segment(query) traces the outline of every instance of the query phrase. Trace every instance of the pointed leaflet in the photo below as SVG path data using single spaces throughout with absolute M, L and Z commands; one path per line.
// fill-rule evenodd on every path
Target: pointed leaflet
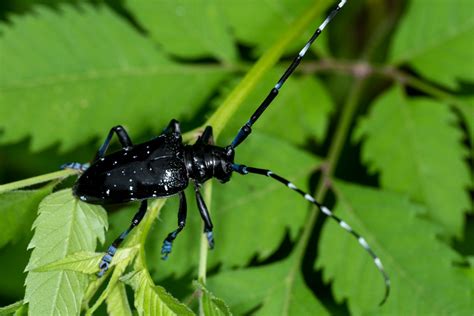
M 28 248 L 33 249 L 27 269 L 29 271 L 26 281 L 26 290 L 25 299 L 29 304 L 29 312 L 34 315 L 50 315 L 55 314 L 74 315 L 79 314 L 82 298 L 88 282 L 88 276 L 81 273 L 70 271 L 32 272 L 32 270 L 54 261 L 65 257 L 69 254 L 81 251 L 94 251 L 97 239 L 103 242 L 104 238 L 104 230 L 107 225 L 106 214 L 102 207 L 81 202 L 72 196 L 71 190 L 67 189 L 55 193 L 45 198 L 41 203 L 39 209 L 39 215 L 33 226 L 35 232 Z
M 461 80 L 468 81 L 474 81 L 474 60 L 472 56 L 474 37 L 474 2 L 467 0 L 455 0 L 451 1 L 409 1 L 407 10 L 395 35 L 391 53 L 391 61 L 397 63 L 408 62 L 419 72 L 431 80 L 444 84 L 453 89 L 458 87 L 457 82 Z
M 0 25 L 0 49 L 2 53 L 2 63 L 0 79 L 0 126 L 3 130 L 0 142 L 15 142 L 32 135 L 32 149 L 39 149 L 60 141 L 63 149 L 70 149 L 94 137 L 102 138 L 111 126 L 122 124 L 128 127 L 135 134 L 150 127 L 160 131 L 172 117 L 179 118 L 193 114 L 195 108 L 207 99 L 229 70 L 208 66 L 181 65 L 171 60 L 156 48 L 156 44 L 139 33 L 129 24 L 106 7 L 100 6 L 82 5 L 79 9 L 63 4 L 58 12 L 38 6 L 34 15 L 24 15 L 12 18 L 12 24 Z
M 231 311 L 225 302 L 219 298 L 218 298 L 205 287 L 205 285 L 195 280 L 194 286 L 201 291 L 201 295 L 203 296 L 203 311 L 204 315 L 209 316 L 228 316 L 232 315 Z
M 122 282 L 118 282 L 115 286 L 106 299 L 107 309 L 107 314 L 111 316 L 132 316 L 132 313 L 127 297 L 125 286 Z
M 322 267 L 324 279 L 332 282 L 333 291 L 338 302 L 347 298 L 350 311 L 354 316 L 371 312 L 378 315 L 405 315 L 409 314 L 426 315 L 468 315 L 469 305 L 473 298 L 469 292 L 469 281 L 453 266 L 453 262 L 461 260 L 460 256 L 437 238 L 439 227 L 419 217 L 423 209 L 409 201 L 406 196 L 351 184 L 336 182 L 337 207 L 334 212 L 362 235 L 380 258 L 391 280 L 391 293 L 386 303 L 380 307 L 376 306 L 383 297 L 384 287 L 383 280 L 370 257 L 353 237 L 332 221 L 328 221 L 323 229 L 319 245 L 318 267 Z
M 30 228 L 35 218 L 38 205 L 43 198 L 52 190 L 52 186 L 47 186 L 38 190 L 28 190 L 7 192 L 0 195 L 0 214 L 1 218 L 0 225 L 0 249 L 10 242 L 15 242 L 29 235 Z
M 395 87 L 381 97 L 373 104 L 371 112 L 359 125 L 357 131 L 358 139 L 363 139 L 362 152 L 363 159 L 369 166 L 370 170 L 379 172 L 382 187 L 392 190 L 409 194 L 413 199 L 426 205 L 430 217 L 445 226 L 447 234 L 460 236 L 465 211 L 469 209 L 469 201 L 466 189 L 470 182 L 469 177 L 469 171 L 465 162 L 465 153 L 461 143 L 462 137 L 456 117 L 448 107 L 435 101 L 423 98 L 408 98 L 400 87 Z
M 265 177 L 254 175 L 241 176 L 235 173 L 230 181 L 224 185 L 217 183 L 213 185 L 211 213 L 214 226 L 215 248 L 208 254 L 209 266 L 214 266 L 218 263 L 222 263 L 224 267 L 240 266 L 245 265 L 256 255 L 261 259 L 266 258 L 277 250 L 287 233 L 293 241 L 298 234 L 305 220 L 308 208 L 308 202 L 284 186 Z M 308 174 L 320 165 L 320 159 L 277 139 L 260 134 L 255 130 L 244 145 L 240 146 L 234 161 L 247 165 L 272 169 L 276 173 L 286 177 L 302 188 L 307 188 Z M 168 203 L 162 213 L 163 220 L 158 233 L 149 235 L 157 241 L 151 241 L 146 244 L 155 250 L 148 252 L 155 256 L 150 258 L 150 265 L 157 268 L 156 277 L 163 277 L 168 273 L 184 276 L 199 260 L 199 237 L 202 233 L 202 222 L 195 206 L 193 194 L 188 194 L 188 217 L 186 226 L 174 243 L 172 253 L 166 262 L 159 260 L 159 253 L 163 240 L 167 234 L 176 228 L 176 211 L 178 207 L 175 203 Z M 177 201 L 171 198 L 169 202 Z
M 231 309 L 236 315 L 245 314 L 257 307 L 261 306 L 255 315 L 267 315 L 272 316 L 285 315 L 327 315 L 328 313 L 322 305 L 307 287 L 300 272 L 299 261 L 293 256 L 283 261 L 264 266 L 220 273 L 208 279 L 208 287 L 215 293 L 224 299 Z
M 217 5 L 215 0 L 169 1 L 170 0 L 156 2 L 145 0 L 132 1 L 125 3 L 127 7 L 135 17 L 140 25 L 144 27 L 154 40 L 163 45 L 164 50 L 174 55 L 185 58 L 200 58 L 213 56 L 220 60 L 228 62 L 235 61 L 237 53 L 230 33 L 227 27 L 225 18 L 222 13 L 222 11 Z
M 24 303 L 23 300 L 21 300 L 6 306 L 0 307 L 0 314 L 1 316 L 6 315 L 11 315 L 21 308 L 22 307 Z
M 155 286 L 153 282 L 146 271 L 140 270 L 131 273 L 123 277 L 122 280 L 134 289 L 134 303 L 139 315 L 153 316 L 155 315 L 159 316 L 178 315 L 194 315 L 194 313 L 185 305 L 181 303 L 174 298 L 163 288 L 159 286 Z

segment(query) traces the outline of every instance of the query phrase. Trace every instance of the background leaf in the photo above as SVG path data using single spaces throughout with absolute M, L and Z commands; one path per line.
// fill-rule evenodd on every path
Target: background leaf
M 131 316 L 132 312 L 129 305 L 126 293 L 125 286 L 123 283 L 118 283 L 110 293 L 106 299 L 107 307 L 107 313 L 112 316 Z
M 352 314 L 358 315 L 370 312 L 380 315 L 401 315 L 413 312 L 417 314 L 449 314 L 468 315 L 473 296 L 468 290 L 469 282 L 453 266 L 454 262 L 460 260 L 460 256 L 437 238 L 440 227 L 418 217 L 424 211 L 420 206 L 410 202 L 406 196 L 366 187 L 338 182 L 337 187 L 338 204 L 334 211 L 364 237 L 382 261 L 391 280 L 392 291 L 387 303 L 378 309 L 377 304 L 383 296 L 383 281 L 371 258 L 351 235 L 341 233 L 341 228 L 331 221 L 326 224 L 322 233 L 317 267 L 324 267 L 323 274 L 326 282 L 333 280 L 332 286 L 337 301 L 348 299 L 349 308 Z
M 380 172 L 380 180 L 382 187 L 392 190 L 409 194 L 414 200 L 425 204 L 431 217 L 439 223 L 445 226 L 448 234 L 460 236 L 465 212 L 469 209 L 469 199 L 465 189 L 470 185 L 468 168 L 464 161 L 465 155 L 461 142 L 461 134 L 456 125 L 456 118 L 449 108 L 442 104 L 425 98 L 413 99 L 408 98 L 401 88 L 394 88 L 377 100 L 368 117 L 360 123 L 358 130 L 359 139 L 365 136 L 362 151 L 363 158 L 372 172 L 376 171 Z M 404 150 L 394 150 L 400 147 Z
M 188 1 L 174 1 L 166 0 L 152 1 L 141 0 L 137 1 L 131 1 L 126 4 L 132 13 L 151 35 L 153 39 L 162 44 L 164 49 L 174 55 L 187 58 L 200 58 L 209 56 L 213 56 L 219 60 L 231 62 L 235 60 L 237 56 L 232 37 L 228 31 L 225 19 L 220 8 L 215 0 L 209 1 L 198 0 Z M 170 24 L 174 27 L 165 27 Z M 182 36 L 176 36 L 176 34 L 182 34 Z
M 46 186 L 43 188 L 38 190 L 6 192 L 6 193 L 0 195 L 0 206 L 2 219 L 0 222 L 0 248 L 5 246 L 9 242 L 14 242 L 24 238 L 24 232 L 29 230 L 36 216 L 38 204 L 52 190 L 52 186 Z
M 426 1 L 413 1 L 409 3 L 406 14 L 403 18 L 400 27 L 395 35 L 391 57 L 392 63 L 409 62 L 418 71 L 428 78 L 453 88 L 459 87 L 459 80 L 474 81 L 474 61 L 470 53 L 474 39 L 474 18 L 471 13 L 474 9 L 474 4 L 468 0 L 442 1 L 431 2 Z
M 63 149 L 70 149 L 93 137 L 102 136 L 114 125 L 123 124 L 136 133 L 152 126 L 158 126 L 158 132 L 172 117 L 183 118 L 192 115 L 188 107 L 203 102 L 229 71 L 213 67 L 195 67 L 177 64 L 158 51 L 153 43 L 134 30 L 105 7 L 93 8 L 85 4 L 79 9 L 63 5 L 59 13 L 43 8 L 36 9 L 37 15 L 16 17 L 12 26 L 1 25 L 0 48 L 2 52 L 2 75 L 0 79 L 0 126 L 5 130 L 0 140 L 4 143 L 17 141 L 27 136 L 32 136 L 32 148 L 37 150 L 60 141 Z M 35 117 L 34 121 L 25 121 L 24 116 Z M 86 121 L 88 128 L 83 128 Z

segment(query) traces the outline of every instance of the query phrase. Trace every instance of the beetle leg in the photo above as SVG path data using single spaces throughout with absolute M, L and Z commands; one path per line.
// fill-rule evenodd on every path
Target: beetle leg
M 138 211 L 134 216 L 132 220 L 131 224 L 128 229 L 121 234 L 112 244 L 107 250 L 107 253 L 103 256 L 100 264 L 99 265 L 100 270 L 97 275 L 99 277 L 103 276 L 108 269 L 113 257 L 116 253 L 117 249 L 133 228 L 139 224 L 143 218 L 147 210 L 147 199 L 141 202 L 140 207 Z
M 210 249 L 214 249 L 213 227 L 213 226 L 209 212 L 202 196 L 199 190 L 199 184 L 195 184 L 195 190 L 197 203 L 200 214 L 204 223 L 204 232 L 206 235 Z
M 163 132 L 166 134 L 172 134 L 179 135 L 180 137 L 181 133 L 180 126 L 178 121 L 174 119 L 173 118 Z
M 185 194 L 182 190 L 179 194 L 180 204 L 178 214 L 178 228 L 169 234 L 163 242 L 162 249 L 161 248 L 162 260 L 166 260 L 172 249 L 172 244 L 181 230 L 183 229 L 186 223 L 187 211 L 187 206 Z
M 99 149 L 95 157 L 94 161 L 105 156 L 105 154 L 113 136 L 114 132 L 116 133 L 119 140 L 121 144 L 123 149 L 128 149 L 132 146 L 132 142 L 128 134 L 124 128 L 120 125 L 114 127 L 110 130 L 108 135 L 105 141 Z
M 204 131 L 201 136 L 200 136 L 196 142 L 196 144 L 201 144 L 214 145 L 213 132 L 212 127 L 207 125 Z

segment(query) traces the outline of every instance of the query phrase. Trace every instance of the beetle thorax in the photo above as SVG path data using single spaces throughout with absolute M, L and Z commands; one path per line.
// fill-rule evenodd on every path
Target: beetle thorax
M 212 145 L 198 144 L 185 146 L 185 162 L 189 177 L 195 180 L 199 183 L 202 183 L 214 177 L 223 183 L 229 181 L 233 170 L 232 168 L 234 157 L 234 151 L 231 147 L 224 148 Z

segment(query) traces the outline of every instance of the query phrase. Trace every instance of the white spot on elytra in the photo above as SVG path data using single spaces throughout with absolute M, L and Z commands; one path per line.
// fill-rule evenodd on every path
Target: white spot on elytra
M 129 190 L 132 191 L 133 191 L 133 186 L 129 186 Z
M 339 224 L 340 224 L 340 226 L 348 231 L 352 231 L 352 228 L 345 222 L 341 220 Z
M 369 249 L 369 246 L 366 241 L 363 237 L 359 237 L 358 240 L 361 245 L 366 249 Z
M 104 161 L 105 159 L 104 158 L 100 158 L 100 161 Z
M 80 199 L 84 201 L 85 201 L 88 199 L 84 196 L 80 196 Z
M 149 171 L 153 171 L 153 169 L 151 168 L 149 168 Z
M 153 194 L 152 197 L 157 197 L 157 195 L 155 194 Z
M 112 186 L 115 188 L 118 186 L 115 184 Z
M 107 175 L 108 176 L 110 176 L 112 174 L 108 172 Z
M 113 165 L 116 165 L 117 163 L 117 161 L 115 161 L 114 160 Z
M 136 171 L 134 169 L 133 174 L 136 174 Z
M 331 211 L 326 207 L 325 206 L 321 206 L 321 211 L 328 216 L 332 216 L 333 215 Z
M 150 151 L 147 151 L 147 154 L 150 154 Z
M 129 182 L 133 182 L 133 181 L 130 177 Z
M 168 191 L 168 187 L 165 183 L 164 187 L 165 191 Z
M 139 156 L 135 155 L 131 158 L 135 159 Z
M 107 189 L 106 194 L 108 197 L 110 194 L 110 189 Z

